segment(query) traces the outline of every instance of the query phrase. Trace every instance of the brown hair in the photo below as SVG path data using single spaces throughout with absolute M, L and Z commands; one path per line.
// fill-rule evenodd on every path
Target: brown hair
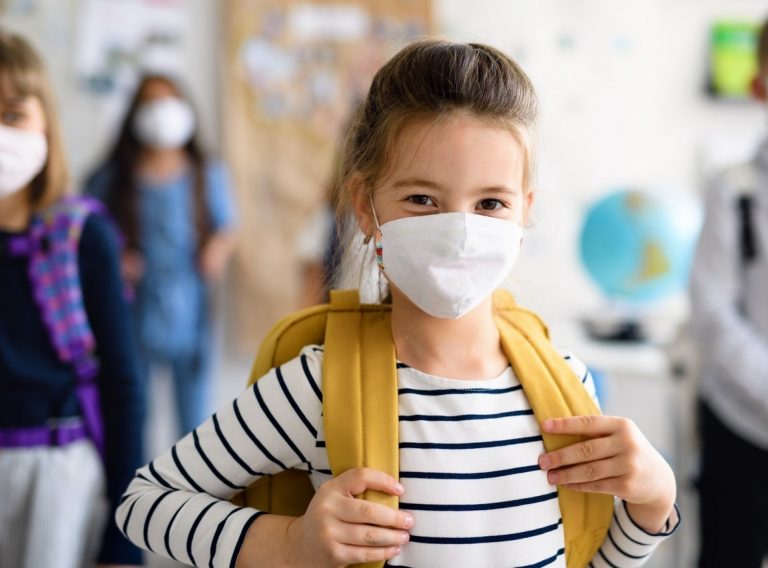
M 341 253 L 346 259 L 352 256 L 350 239 L 355 235 L 348 225 L 351 193 L 356 190 L 351 182 L 354 176 L 361 176 L 367 192 L 372 192 L 392 164 L 396 140 L 406 126 L 421 121 L 438 120 L 460 111 L 492 125 L 508 129 L 516 138 L 524 153 L 523 188 L 526 192 L 532 190 L 534 165 L 534 150 L 532 136 L 537 114 L 537 100 L 532 84 L 524 72 L 512 59 L 492 47 L 475 43 L 456 43 L 440 40 L 428 39 L 416 42 L 402 49 L 380 69 L 374 77 L 367 98 L 358 111 L 347 137 L 341 175 L 345 191 L 341 192 L 337 209 L 337 231 L 348 250 Z M 341 266 L 341 272 L 351 267 Z
M 768 62 L 768 19 L 762 24 L 758 33 L 757 50 L 758 70 L 759 74 L 763 72 L 763 68 Z
M 421 120 L 435 120 L 456 112 L 465 112 L 479 119 L 507 128 L 515 135 L 525 152 L 524 189 L 530 189 L 533 176 L 533 149 L 530 135 L 535 124 L 537 103 L 534 89 L 529 79 L 514 61 L 499 51 L 486 45 L 457 43 L 439 40 L 423 40 L 405 47 L 377 72 L 374 78 L 365 102 L 358 112 L 347 139 L 342 175 L 345 183 L 355 174 L 360 174 L 371 191 L 392 161 L 394 142 L 405 126 Z
M 69 182 L 67 165 L 51 86 L 43 62 L 28 42 L 19 36 L 0 29 L 0 97 L 35 97 L 39 99 L 46 119 L 46 135 L 48 150 L 47 160 L 43 168 L 30 183 L 30 202 L 33 210 L 39 209 L 57 200 L 67 191 Z
M 109 177 L 105 200 L 112 214 L 126 238 L 127 247 L 139 250 L 140 246 L 139 229 L 140 225 L 138 184 L 136 178 L 136 169 L 144 146 L 134 134 L 133 125 L 136 115 L 142 102 L 143 91 L 149 83 L 159 81 L 169 86 L 179 98 L 189 101 L 178 84 L 166 75 L 153 74 L 142 77 L 125 114 L 114 146 L 110 152 L 106 166 Z M 192 165 L 194 178 L 194 222 L 198 236 L 198 249 L 202 248 L 212 233 L 213 226 L 206 203 L 205 190 L 205 156 L 194 135 L 183 148 Z M 92 177 L 99 175 L 101 168 Z

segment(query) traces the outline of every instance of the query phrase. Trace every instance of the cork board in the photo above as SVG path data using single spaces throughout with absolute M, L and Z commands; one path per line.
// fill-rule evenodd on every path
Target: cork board
M 274 322 L 296 307 L 300 283 L 300 271 L 295 252 L 296 237 L 313 210 L 322 204 L 339 133 L 352 108 L 363 98 L 374 72 L 402 45 L 431 31 L 431 0 L 348 0 L 344 2 L 284 0 L 226 0 L 223 4 L 224 39 L 222 72 L 223 146 L 237 189 L 241 242 L 235 255 L 230 303 L 234 317 L 235 348 L 251 353 Z

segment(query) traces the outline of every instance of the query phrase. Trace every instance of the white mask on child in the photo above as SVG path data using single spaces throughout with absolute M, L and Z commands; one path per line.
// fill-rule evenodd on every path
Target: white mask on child
M 184 100 L 173 97 L 165 97 L 159 99 L 143 103 L 136 113 L 133 123 L 133 131 L 140 142 L 152 148 L 173 149 L 182 147 L 192 138 L 195 128 L 195 117 L 191 106 Z
M 43 133 L 0 125 L 0 200 L 26 187 L 29 183 L 43 168 L 46 162 L 48 151 L 47 139 Z
M 396 219 L 379 226 L 377 219 L 376 251 L 379 265 L 388 279 L 424 312 L 438 318 L 455 319 L 464 315 L 477 306 L 493 292 L 509 274 L 519 254 L 523 231 L 522 226 L 515 222 L 478 214 L 462 213 L 443 213 Z

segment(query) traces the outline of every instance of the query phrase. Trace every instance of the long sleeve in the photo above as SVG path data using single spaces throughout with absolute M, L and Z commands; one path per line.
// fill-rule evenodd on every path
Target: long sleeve
M 651 556 L 659 544 L 675 531 L 680 522 L 679 512 L 677 522 L 674 526 L 665 526 L 663 530 L 656 534 L 652 534 L 639 527 L 630 517 L 624 502 L 616 499 L 615 503 L 613 519 L 606 538 L 590 564 L 590 568 L 634 568 L 644 565 Z M 581 380 L 587 391 L 599 406 L 595 384 L 591 373 L 584 363 L 569 353 L 561 352 L 574 372 Z
M 696 252 L 691 278 L 692 318 L 696 335 L 709 372 L 715 373 L 728 382 L 729 388 L 735 390 L 731 395 L 758 405 L 764 413 L 768 412 L 768 342 L 752 323 L 740 313 L 742 268 L 738 238 L 739 230 L 735 194 L 721 178 L 712 187 L 707 195 L 705 220 Z
M 105 429 L 107 494 L 112 512 L 143 458 L 142 442 L 143 432 L 144 402 L 136 349 L 134 344 L 128 307 L 123 295 L 123 284 L 119 269 L 118 248 L 115 232 L 107 221 L 97 216 L 90 216 L 85 225 L 79 251 L 79 265 L 86 310 L 96 341 L 101 370 L 98 378 L 102 413 Z M 141 564 L 141 553 L 120 534 L 113 522 L 107 526 L 99 559 L 102 563 Z
M 259 514 L 256 510 L 237 506 L 225 500 L 262 477 L 289 468 L 312 469 L 321 414 L 321 395 L 316 377 L 320 377 L 320 361 L 311 349 L 305 349 L 299 357 L 271 371 L 229 405 L 218 412 L 165 453 L 140 470 L 126 492 L 116 516 L 117 524 L 130 540 L 144 548 L 196 566 L 233 567 L 246 531 Z

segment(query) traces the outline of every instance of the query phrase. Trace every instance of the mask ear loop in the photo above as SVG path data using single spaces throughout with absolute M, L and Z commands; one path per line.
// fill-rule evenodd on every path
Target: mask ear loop
M 365 244 L 369 243 L 372 237 L 374 238 L 375 252 L 378 265 L 381 270 L 384 270 L 382 238 L 381 228 L 376 214 L 372 198 L 372 196 L 369 196 L 369 201 L 374 221 L 376 226 L 376 230 L 373 235 L 366 236 Z

